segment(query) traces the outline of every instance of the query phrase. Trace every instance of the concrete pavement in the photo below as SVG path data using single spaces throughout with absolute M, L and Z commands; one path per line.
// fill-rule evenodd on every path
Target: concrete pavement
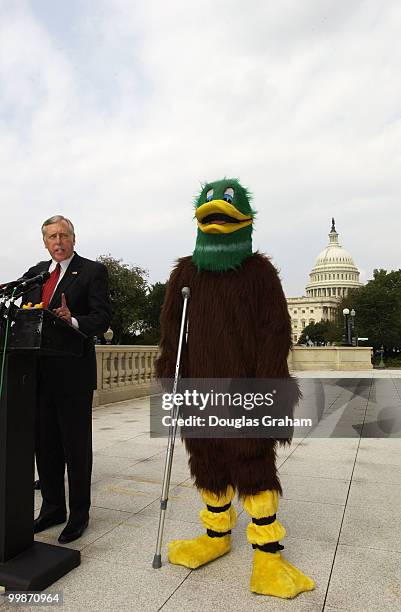
M 97 610 L 169 611 L 236 610 L 348 611 L 353 612 L 401 610 L 401 439 L 390 432 L 386 438 L 366 437 L 354 432 L 355 437 L 297 439 L 289 449 L 279 451 L 280 474 L 284 492 L 278 515 L 288 532 L 284 541 L 286 558 L 316 580 L 317 589 L 289 601 L 255 595 L 249 592 L 252 552 L 244 533 L 249 519 L 236 500 L 239 519 L 233 534 L 233 549 L 228 555 L 196 571 L 169 564 L 165 558 L 166 544 L 172 538 L 194 537 L 204 531 L 197 518 L 202 505 L 189 477 L 186 455 L 180 441 L 176 444 L 171 492 L 167 514 L 163 551 L 163 567 L 159 570 L 152 569 L 166 441 L 149 438 L 149 397 L 99 407 L 94 413 L 94 447 L 93 502 L 90 526 L 81 539 L 69 545 L 82 551 L 82 565 L 50 587 L 49 591 L 63 590 L 65 611 Z M 353 402 L 354 414 L 346 410 L 342 417 L 344 430 L 373 420 L 378 413 L 377 402 L 381 379 L 391 379 L 390 388 L 394 387 L 393 405 L 401 412 L 400 387 L 400 371 L 374 370 L 365 372 L 344 372 L 300 373 L 303 377 L 366 378 L 369 393 L 362 393 Z M 37 536 L 39 541 L 55 543 L 62 527 L 53 528 Z M 40 508 L 40 493 L 36 492 L 36 509 Z M 0 611 L 9 608 L 0 597 Z

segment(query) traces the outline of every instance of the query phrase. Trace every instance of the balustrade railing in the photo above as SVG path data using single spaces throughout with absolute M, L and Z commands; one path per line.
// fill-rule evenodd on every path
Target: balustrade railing
M 140 385 L 148 383 L 155 377 L 155 361 L 158 355 L 158 347 L 154 346 L 144 346 L 140 345 L 124 346 L 109 346 L 97 346 L 96 350 L 98 365 L 98 375 L 100 370 L 102 375 L 98 379 L 98 388 L 105 389 L 110 389 L 116 387 L 123 387 L 129 385 Z
M 159 350 L 157 346 L 133 345 L 102 345 L 96 347 L 97 369 L 97 391 L 95 395 L 95 405 L 106 403 L 148 394 L 151 380 L 155 379 L 155 363 Z
M 150 383 L 155 377 L 155 362 L 160 350 L 157 346 L 135 345 L 102 345 L 96 346 L 98 386 L 94 399 L 94 406 L 109 403 L 146 395 L 150 393 Z M 295 347 L 290 353 L 288 360 L 289 368 L 296 371 L 307 370 L 323 371 L 328 370 L 367 370 L 372 368 L 370 360 L 370 347 L 315 347 L 309 348 Z

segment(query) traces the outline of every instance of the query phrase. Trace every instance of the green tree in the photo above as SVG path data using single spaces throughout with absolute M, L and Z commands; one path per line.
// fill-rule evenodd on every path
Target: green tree
M 305 344 L 307 341 L 306 335 L 310 341 L 319 344 L 327 344 L 328 342 L 333 343 L 333 342 L 338 343 L 341 341 L 341 332 L 336 322 L 320 320 L 320 322 L 312 323 L 304 328 L 298 341 L 298 344 Z
M 343 308 L 354 308 L 356 312 L 355 325 L 359 337 L 368 337 L 368 344 L 378 350 L 383 343 L 385 348 L 401 347 L 401 270 L 387 272 L 383 269 L 374 269 L 373 278 L 367 284 L 360 288 L 351 290 L 348 295 L 339 306 L 339 311 L 341 318 Z
M 148 289 L 147 272 L 143 269 L 139 267 L 126 264 L 114 258 L 110 254 L 101 256 L 97 259 L 107 267 L 109 275 L 109 284 L 112 307 L 112 316 L 111 327 L 114 333 L 113 343 L 118 344 L 130 344 L 134 342 L 137 334 L 144 330 L 144 322 L 146 314 Z
M 143 331 L 141 335 L 137 337 L 136 343 L 154 345 L 158 344 L 160 340 L 160 318 L 161 310 L 164 300 L 165 295 L 166 283 L 157 282 L 150 287 L 146 299 L 146 303 L 144 315 L 144 322 Z

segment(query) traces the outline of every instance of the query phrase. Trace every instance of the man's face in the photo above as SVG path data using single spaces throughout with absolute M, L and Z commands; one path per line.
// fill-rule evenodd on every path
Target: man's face
M 44 227 L 44 236 L 43 238 L 45 246 L 54 260 L 60 262 L 71 257 L 74 251 L 75 239 L 74 235 L 72 234 L 66 221 L 60 221 Z

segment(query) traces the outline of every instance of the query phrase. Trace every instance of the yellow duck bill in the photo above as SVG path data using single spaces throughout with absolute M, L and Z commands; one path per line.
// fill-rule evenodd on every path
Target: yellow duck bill
M 234 206 L 224 200 L 213 200 L 200 206 L 196 211 L 196 216 L 198 227 L 202 232 L 212 234 L 226 234 L 234 232 L 252 224 L 252 217 L 241 212 Z

